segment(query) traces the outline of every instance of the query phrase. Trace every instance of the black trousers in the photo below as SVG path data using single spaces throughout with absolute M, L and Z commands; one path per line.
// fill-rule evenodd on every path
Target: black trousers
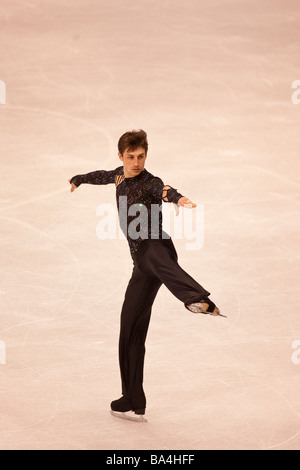
M 134 257 L 134 266 L 132 275 L 127 288 L 121 314 L 121 319 L 119 343 L 119 360 L 122 384 L 122 394 L 130 399 L 132 408 L 139 409 L 146 407 L 146 399 L 143 387 L 143 377 L 145 350 L 145 344 L 153 302 L 162 283 L 182 302 L 186 305 L 199 301 L 210 294 L 179 266 L 175 248 L 171 239 L 161 239 L 159 240 L 144 240 L 138 252 Z

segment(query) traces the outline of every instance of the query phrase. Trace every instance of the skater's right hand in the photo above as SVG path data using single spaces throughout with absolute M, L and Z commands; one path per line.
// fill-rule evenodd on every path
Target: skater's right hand
M 69 182 L 71 185 L 70 193 L 71 192 L 73 192 L 77 187 L 73 182 L 72 184 L 70 179 Z

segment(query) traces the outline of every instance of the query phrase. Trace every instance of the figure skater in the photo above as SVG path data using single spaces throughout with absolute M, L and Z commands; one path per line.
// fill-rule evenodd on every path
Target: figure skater
M 172 187 L 164 184 L 159 177 L 154 176 L 145 169 L 148 147 L 147 133 L 142 130 L 133 130 L 122 135 L 118 142 L 118 156 L 123 164 L 111 171 L 100 170 L 73 177 L 69 180 L 72 192 L 83 183 L 101 185 L 116 184 L 116 197 L 121 229 L 127 238 L 133 263 L 133 272 L 127 288 L 121 312 L 119 344 L 119 362 L 122 386 L 122 397 L 111 403 L 111 413 L 115 416 L 145 422 L 146 397 L 143 388 L 143 378 L 146 337 L 150 319 L 152 306 L 160 286 L 164 284 L 171 292 L 190 312 L 214 315 L 220 315 L 220 311 L 209 297 L 210 293 L 181 268 L 177 261 L 177 254 L 170 236 L 163 231 L 161 207 L 163 201 L 187 208 L 192 208 L 197 206 Z M 140 217 L 135 217 L 138 212 Z

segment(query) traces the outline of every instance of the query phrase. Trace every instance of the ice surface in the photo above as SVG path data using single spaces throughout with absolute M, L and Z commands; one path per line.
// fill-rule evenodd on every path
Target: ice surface
M 293 84 L 299 77 L 300 8 L 297 1 L 217 0 L 158 1 L 84 0 L 2 0 L 0 7 L 0 79 L 6 86 L 6 100 L 0 99 L 0 123 L 1 159 L 0 214 L 1 218 L 0 357 L 1 449 L 298 449 L 300 445 L 300 412 L 299 221 L 300 187 L 299 140 L 300 106 Z M 202 250 L 186 250 L 185 239 L 175 240 L 181 266 L 212 293 L 211 297 L 228 318 L 192 315 L 162 286 L 154 306 L 148 337 L 145 370 L 145 387 L 148 402 L 145 426 L 113 418 L 109 411 L 109 402 L 121 396 L 117 350 L 120 308 L 132 267 L 126 240 L 98 240 L 96 208 L 102 203 L 115 204 L 114 186 L 82 186 L 71 195 L 68 180 L 77 173 L 118 167 L 117 141 L 122 133 L 135 127 L 147 130 L 150 144 L 146 169 L 204 207 L 205 235 Z

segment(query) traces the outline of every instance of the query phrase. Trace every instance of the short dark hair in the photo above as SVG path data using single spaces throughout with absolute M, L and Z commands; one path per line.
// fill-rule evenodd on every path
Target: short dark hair
M 119 140 L 118 143 L 118 151 L 122 156 L 126 149 L 133 151 L 140 147 L 144 148 L 146 154 L 147 156 L 148 149 L 148 145 L 147 134 L 144 130 L 140 129 L 139 130 L 135 130 L 129 131 L 122 135 Z

